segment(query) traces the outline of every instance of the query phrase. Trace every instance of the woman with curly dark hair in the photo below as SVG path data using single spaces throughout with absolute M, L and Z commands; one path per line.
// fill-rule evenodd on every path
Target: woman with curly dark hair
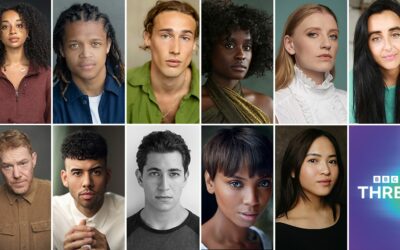
M 0 31 L 0 123 L 51 123 L 51 97 L 50 70 L 48 64 L 50 57 L 50 38 L 46 22 L 42 15 L 37 9 L 30 5 L 21 3 L 11 7 L 0 9 L 1 24 Z
M 276 107 L 275 114 L 277 122 L 284 124 L 319 124 L 323 123 L 342 124 L 347 122 L 347 95 L 345 91 L 335 88 L 333 81 L 334 69 L 338 47 L 339 29 L 336 16 L 332 10 L 326 6 L 319 4 L 305 4 L 294 10 L 287 20 L 282 35 L 279 52 L 276 61 L 276 70 L 275 83 L 276 87 L 275 104 Z
M 253 75 L 262 76 L 266 70 L 272 70 L 272 18 L 263 12 L 249 7 L 236 5 L 229 1 L 204 1 L 202 5 L 202 72 L 208 78 L 202 89 L 202 123 L 270 123 L 273 117 L 272 113 L 273 107 L 272 98 L 247 88 L 241 86 L 240 80 Z

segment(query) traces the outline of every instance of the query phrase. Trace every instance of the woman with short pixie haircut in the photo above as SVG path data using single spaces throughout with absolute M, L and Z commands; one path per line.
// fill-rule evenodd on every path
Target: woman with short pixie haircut
M 202 90 L 202 123 L 271 123 L 273 115 L 273 109 L 272 98 L 256 91 L 243 87 L 240 81 L 252 75 L 261 76 L 268 70 L 272 70 L 272 55 L 273 51 L 272 38 L 272 18 L 262 11 L 251 8 L 246 5 L 236 5 L 230 1 L 204 1 L 202 5 L 202 71 L 207 79 Z
M 280 44 L 278 55 L 276 59 L 276 70 L 275 87 L 276 91 L 275 100 L 276 111 L 275 109 L 276 122 L 283 124 L 343 124 L 347 123 L 347 95 L 345 91 L 337 89 L 332 82 L 334 74 L 334 68 L 338 46 L 339 30 L 336 16 L 331 9 L 326 6 L 319 4 L 305 4 L 296 9 L 288 18 L 285 25 Z
M 219 130 L 204 147 L 203 154 L 203 162 L 205 183 L 208 192 L 215 195 L 217 209 L 212 217 L 202 225 L 202 240 L 201 249 L 272 249 L 272 241 L 258 228 L 253 225 L 263 212 L 272 194 L 273 158 L 273 147 L 269 139 L 253 128 L 237 127 Z
M 340 205 L 339 198 L 344 180 L 344 168 L 339 146 L 334 136 L 326 131 L 312 128 L 302 131 L 291 139 L 284 154 L 281 166 L 281 177 L 279 203 L 277 204 L 276 219 L 276 250 L 283 250 L 346 250 L 347 246 L 346 233 L 347 224 L 346 205 Z

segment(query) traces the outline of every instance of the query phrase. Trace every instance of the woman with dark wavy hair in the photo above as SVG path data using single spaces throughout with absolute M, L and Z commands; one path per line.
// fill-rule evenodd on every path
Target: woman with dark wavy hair
M 202 5 L 202 72 L 208 78 L 202 89 L 202 123 L 271 123 L 273 109 L 272 98 L 247 88 L 242 87 L 239 81 L 252 75 L 262 76 L 266 70 L 272 70 L 272 18 L 262 11 L 251 8 L 246 5 L 240 6 L 228 1 L 204 1 Z
M 400 59 L 400 5 L 397 1 L 391 0 L 378 0 L 371 5 L 360 17 L 356 26 L 354 38 L 354 60 L 353 77 L 349 78 L 354 82 L 349 87 L 354 93 L 350 94 L 350 107 L 351 111 L 350 121 L 360 123 L 400 123 L 400 89 L 399 85 Z
M 50 36 L 46 21 L 42 15 L 37 9 L 30 5 L 21 3 L 11 7 L 0 9 L 1 24 L 0 31 L 0 123 L 51 123 L 51 87 L 50 70 L 48 64 L 50 57 Z
M 276 250 L 315 250 L 319 249 L 330 250 L 345 250 L 347 245 L 346 235 L 347 219 L 345 206 L 339 205 L 339 198 L 344 180 L 344 168 L 339 146 L 334 136 L 326 131 L 312 128 L 302 131 L 291 139 L 284 154 L 281 166 L 281 174 L 280 195 L 276 215 Z

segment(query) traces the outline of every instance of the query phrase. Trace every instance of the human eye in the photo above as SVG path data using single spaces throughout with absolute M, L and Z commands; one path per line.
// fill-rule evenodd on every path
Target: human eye
M 318 160 L 314 158 L 311 158 L 306 161 L 313 164 L 318 163 Z
M 92 171 L 92 175 L 97 176 L 101 176 L 103 172 L 101 169 L 96 169 Z
M 308 31 L 307 36 L 311 38 L 316 38 L 318 35 L 318 33 L 314 32 L 309 32 Z
M 267 188 L 271 187 L 272 183 L 271 184 L 271 180 L 267 179 L 264 179 L 260 181 L 258 185 L 263 188 Z
M 231 49 L 235 48 L 235 44 L 233 42 L 227 41 L 224 43 L 224 47 L 227 49 Z
M 68 46 L 68 48 L 72 49 L 75 50 L 73 49 L 78 49 L 79 48 L 79 44 L 77 43 L 70 43 Z
M 180 173 L 176 172 L 173 172 L 169 173 L 169 176 L 172 177 L 179 177 L 180 175 Z
M 101 46 L 102 44 L 102 43 L 98 41 L 94 41 L 93 43 L 92 41 L 92 46 L 93 48 L 97 48 Z
M 9 164 L 3 164 L 1 165 L 2 169 L 7 170 L 11 170 L 13 166 Z
M 24 24 L 22 23 L 20 23 L 16 25 L 17 28 L 22 29 L 24 28 Z
M 1 26 L 1 30 L 7 30 L 8 29 L 8 25 L 4 24 L 2 25 Z
M 338 34 L 330 34 L 329 37 L 329 39 L 334 41 L 338 40 Z
M 171 34 L 167 33 L 163 33 L 160 35 L 162 39 L 167 39 L 172 37 Z
M 78 177 L 82 175 L 82 171 L 74 170 L 71 172 L 72 175 Z
M 160 176 L 160 173 L 156 171 L 152 171 L 147 174 L 152 177 L 156 177 Z
M 248 44 L 243 47 L 244 51 L 252 51 L 252 45 L 250 44 Z
M 381 37 L 379 36 L 371 36 L 370 40 L 375 43 L 381 41 Z
M 394 32 L 392 35 L 392 37 L 396 38 L 400 38 L 400 32 Z
M 190 41 L 191 39 L 191 37 L 187 35 L 185 35 L 181 37 L 182 39 L 182 40 L 186 41 Z
M 233 180 L 227 183 L 232 187 L 236 189 L 243 187 L 243 186 L 242 182 L 235 180 Z
M 337 160 L 336 159 L 332 159 L 327 162 L 332 165 L 337 165 Z

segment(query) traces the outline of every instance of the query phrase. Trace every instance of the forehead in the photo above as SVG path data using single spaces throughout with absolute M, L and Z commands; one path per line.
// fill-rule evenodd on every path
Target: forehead
M 249 40 L 251 39 L 251 35 L 249 30 L 236 29 L 232 31 L 226 36 L 222 36 L 221 38 L 225 40 L 227 37 L 227 39 L 242 40 Z
M 3 21 L 9 21 L 7 22 L 14 21 L 18 21 L 18 20 L 22 21 L 19 14 L 15 11 L 13 10 L 10 10 L 6 11 L 2 14 L 1 19 Z
M 177 32 L 184 31 L 191 31 L 194 35 L 196 27 L 196 23 L 193 17 L 192 16 L 181 12 L 175 11 L 164 11 L 159 14 L 155 17 L 154 22 L 153 32 L 165 29 L 172 29 L 172 30 Z
M 376 31 L 381 31 L 391 29 L 391 28 L 400 26 L 400 17 L 395 13 L 394 12 L 389 10 L 385 10 L 385 11 L 371 15 L 368 20 L 368 30 L 369 32 Z
M 104 26 L 103 22 L 100 18 L 98 21 L 81 21 L 67 22 L 65 26 L 64 37 L 64 41 L 73 40 L 80 40 L 99 39 L 103 39 L 107 38 L 107 35 L 105 29 L 104 31 Z
M 21 147 L 7 149 L 0 153 L 1 160 L 5 161 L 9 160 L 14 159 L 18 160 L 19 159 L 30 157 L 31 155 L 28 148 L 27 148 L 23 146 L 19 146 Z
M 144 167 L 144 171 L 149 168 L 156 168 L 161 170 L 162 171 L 167 171 L 171 169 L 179 169 L 183 171 L 184 170 L 183 166 L 183 162 L 182 155 L 177 151 L 172 151 L 174 152 L 161 153 L 151 152 L 147 155 L 147 159 L 146 164 Z
M 314 140 L 314 141 L 310 147 L 310 148 L 308 151 L 308 153 L 333 154 L 335 154 L 335 149 L 332 143 L 327 137 L 323 136 L 321 136 Z
M 297 29 L 299 31 L 304 31 L 305 29 L 312 28 L 318 28 L 324 30 L 338 29 L 338 27 L 336 21 L 332 15 L 325 11 L 321 12 L 316 12 L 304 18 L 298 25 L 295 30 L 296 33 Z
M 78 160 L 76 159 L 66 158 L 64 162 L 65 166 L 66 169 L 69 170 L 73 169 L 77 169 L 81 170 L 86 171 L 99 166 L 105 168 L 105 160 L 103 159 L 99 159 L 93 160 L 95 159 Z

